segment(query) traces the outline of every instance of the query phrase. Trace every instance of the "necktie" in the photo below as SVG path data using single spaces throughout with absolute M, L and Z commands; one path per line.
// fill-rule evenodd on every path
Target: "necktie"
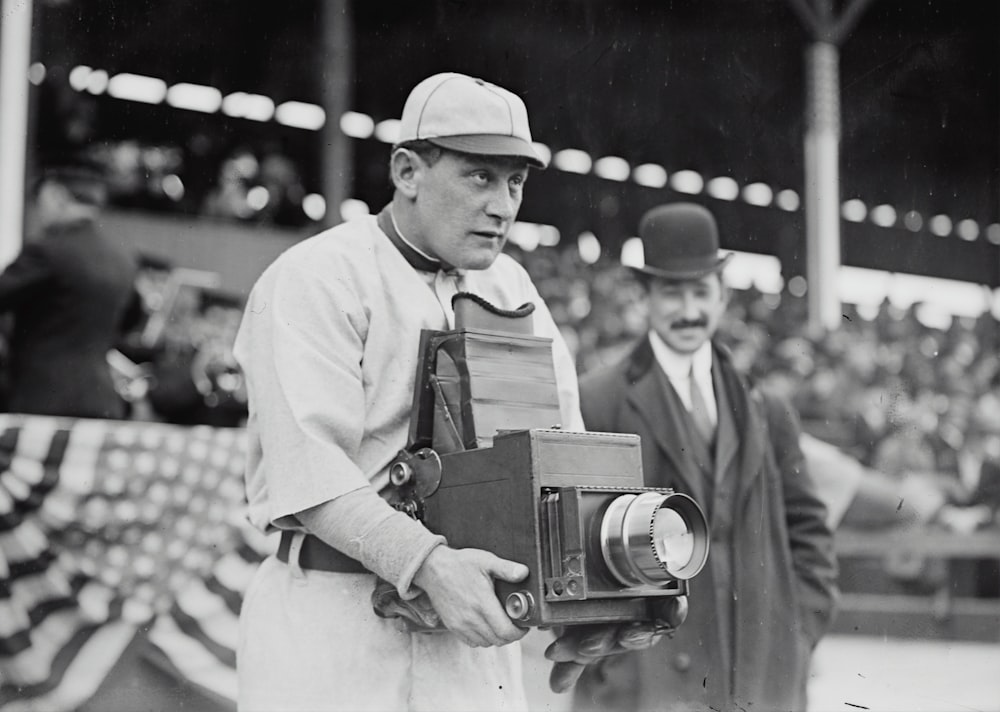
M 710 415 L 701 390 L 697 383 L 692 369 L 689 375 L 689 383 L 691 408 L 690 413 L 697 429 L 704 438 L 706 442 L 710 444 L 714 441 L 715 427 Z

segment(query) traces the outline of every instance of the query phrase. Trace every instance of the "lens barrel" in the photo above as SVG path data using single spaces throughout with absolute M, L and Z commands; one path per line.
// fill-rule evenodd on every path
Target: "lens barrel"
M 664 586 L 674 581 L 690 579 L 700 571 L 707 560 L 709 539 L 707 521 L 702 511 L 695 501 L 686 495 L 676 493 L 645 492 L 638 494 L 623 494 L 614 499 L 604 513 L 600 528 L 600 546 L 604 561 L 611 574 L 624 586 Z

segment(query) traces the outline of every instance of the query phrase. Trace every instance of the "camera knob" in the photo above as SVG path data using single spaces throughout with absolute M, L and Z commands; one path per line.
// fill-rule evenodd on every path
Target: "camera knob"
M 409 482 L 412 478 L 414 473 L 413 469 L 408 463 L 397 461 L 390 466 L 389 475 L 389 479 L 393 485 L 399 487 Z
M 533 610 L 534 606 L 533 596 L 528 591 L 518 591 L 508 595 L 505 601 L 505 610 L 508 616 L 514 620 L 525 620 L 529 618 Z

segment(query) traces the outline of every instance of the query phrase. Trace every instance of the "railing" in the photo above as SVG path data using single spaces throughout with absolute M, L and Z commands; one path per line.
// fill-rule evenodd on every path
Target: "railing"
M 983 598 L 957 594 L 952 584 L 954 574 L 959 567 L 972 565 L 975 560 L 1000 559 L 1000 529 L 983 530 L 968 534 L 958 534 L 929 527 L 889 532 L 839 530 L 836 536 L 836 549 L 843 566 L 851 560 L 865 559 L 887 561 L 892 557 L 937 560 L 944 564 L 946 574 L 927 586 L 928 591 L 914 594 L 888 593 L 864 593 L 847 590 L 843 592 L 834 632 L 912 638 L 968 640 L 1000 642 L 1000 597 Z

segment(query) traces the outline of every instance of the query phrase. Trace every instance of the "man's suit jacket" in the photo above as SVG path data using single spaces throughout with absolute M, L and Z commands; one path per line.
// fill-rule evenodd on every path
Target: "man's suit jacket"
M 836 569 L 831 532 L 825 521 L 825 508 L 805 468 L 799 444 L 799 422 L 789 406 L 755 390 L 733 366 L 727 354 L 717 346 L 713 353 L 713 379 L 719 414 L 713 461 L 700 463 L 698 437 L 688 414 L 654 357 L 646 338 L 622 361 L 581 380 L 582 409 L 587 430 L 638 434 L 641 438 L 644 476 L 647 486 L 670 487 L 695 497 L 709 516 L 712 540 L 707 567 L 690 582 L 689 617 L 673 636 L 648 651 L 612 658 L 589 672 L 577 687 L 575 709 L 715 709 L 804 710 L 810 652 L 829 625 L 834 610 Z
M 7 411 L 75 417 L 120 418 L 125 416 L 125 404 L 115 391 L 106 354 L 119 340 L 124 318 L 135 295 L 134 284 L 138 263 L 128 251 L 96 230 L 93 224 L 83 222 L 52 229 L 37 241 L 27 243 L 18 257 L 0 275 L 0 311 L 14 314 L 14 326 L 10 341 L 10 391 Z

